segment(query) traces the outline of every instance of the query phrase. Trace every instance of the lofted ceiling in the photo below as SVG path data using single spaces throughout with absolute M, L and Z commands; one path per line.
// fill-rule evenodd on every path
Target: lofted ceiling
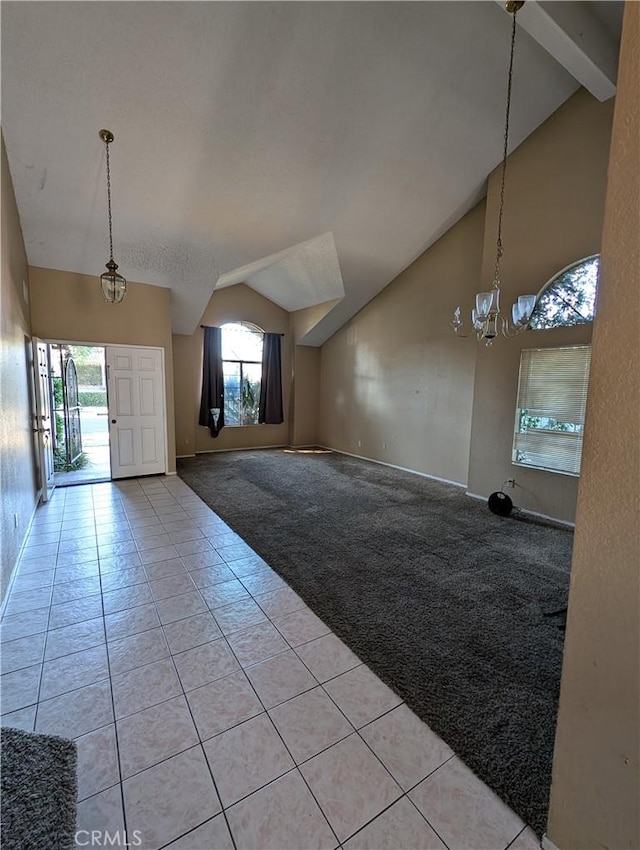
M 108 257 L 104 148 L 97 131 L 106 126 L 116 135 L 111 148 L 115 257 L 123 274 L 130 280 L 171 287 L 174 333 L 192 334 L 214 289 L 242 281 L 290 311 L 341 298 L 302 341 L 320 345 L 481 198 L 488 175 L 500 160 L 510 19 L 496 2 L 6 2 L 2 2 L 2 127 L 30 264 L 99 276 Z M 577 89 L 579 82 L 522 27 L 518 35 L 510 148 L 517 146 Z M 539 4 L 590 8 L 595 23 L 610 39 L 619 36 L 620 3 Z

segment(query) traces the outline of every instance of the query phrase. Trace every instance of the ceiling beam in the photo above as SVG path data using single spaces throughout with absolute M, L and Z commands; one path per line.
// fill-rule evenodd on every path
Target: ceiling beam
M 518 14 L 517 21 L 533 38 L 587 90 L 600 101 L 605 101 L 615 95 L 617 74 L 618 46 L 614 39 L 597 18 L 585 0 L 573 0 L 569 2 L 538 2 L 534 0 L 527 0 Z M 504 9 L 504 0 L 495 0 Z

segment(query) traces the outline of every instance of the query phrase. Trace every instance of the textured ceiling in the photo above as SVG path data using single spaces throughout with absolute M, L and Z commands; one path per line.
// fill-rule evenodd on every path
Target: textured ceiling
M 294 311 L 343 297 L 345 292 L 333 235 L 328 233 L 223 275 L 217 281 L 217 289 L 243 282 L 288 311 Z
M 127 279 L 171 287 L 175 332 L 192 333 L 215 286 L 243 280 L 290 310 L 339 297 L 344 286 L 344 298 L 304 339 L 309 344 L 320 344 L 399 273 L 481 197 L 487 176 L 500 158 L 510 17 L 493 2 L 284 2 L 137 2 L 2 2 L 2 123 L 30 264 L 99 275 L 107 259 L 104 147 L 97 134 L 102 126 L 116 133 L 112 153 L 115 257 Z M 575 81 L 523 31 L 519 36 L 514 87 L 512 148 L 521 142 L 577 88 Z

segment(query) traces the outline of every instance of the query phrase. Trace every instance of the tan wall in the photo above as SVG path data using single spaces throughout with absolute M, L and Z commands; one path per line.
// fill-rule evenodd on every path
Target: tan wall
M 584 90 L 579 90 L 509 157 L 503 235 L 505 254 L 501 266 L 502 310 L 509 315 L 513 300 L 518 294 L 535 293 L 556 273 L 571 263 L 600 251 L 613 102 L 600 104 Z M 520 355 L 521 349 L 590 342 L 591 325 L 578 327 L 525 333 L 513 341 L 497 339 L 491 348 L 478 345 L 468 490 L 483 497 L 498 489 L 507 478 L 516 478 L 515 503 L 524 508 L 568 521 L 574 520 L 578 478 L 511 465 L 511 458 Z M 498 170 L 490 176 L 487 199 L 487 221 L 482 269 L 482 290 L 491 289 L 494 263 L 500 175 Z
M 29 307 L 24 297 L 23 280 L 28 287 L 28 269 L 22 234 L 3 139 L 1 143 L 1 185 L 2 259 L 0 289 L 0 561 L 1 565 L 0 600 L 4 599 L 5 592 L 35 506 L 37 490 L 33 438 L 30 419 L 31 401 L 30 357 L 28 348 L 30 341 Z
M 469 492 L 486 497 L 510 477 L 518 481 L 513 500 L 521 507 L 568 521 L 574 520 L 578 478 L 513 466 L 511 460 L 520 349 L 590 342 L 591 326 L 526 333 L 513 341 L 497 340 L 491 348 L 455 339 L 449 326 L 451 310 L 459 303 L 467 314 L 476 292 L 492 286 L 500 176 L 497 170 L 490 177 L 486 204 L 476 207 L 322 347 L 319 441 L 328 446 L 467 484 Z M 581 89 L 509 157 L 502 270 L 503 311 L 508 314 L 515 295 L 537 292 L 560 269 L 600 250 L 613 103 L 601 104 Z
M 640 512 L 640 85 L 640 3 L 626 3 L 602 247 L 602 274 L 597 318 L 594 325 L 591 376 L 577 514 L 569 609 L 553 773 L 548 836 L 562 850 L 590 850 L 596 848 L 635 850 L 640 846 L 640 678 L 640 588 L 639 584 L 640 542 L 638 523 Z
M 32 267 L 29 271 L 31 284 L 31 315 L 33 334 L 47 340 L 103 344 L 136 345 L 162 347 L 165 352 L 165 369 L 168 443 L 168 471 L 175 471 L 175 445 L 174 392 L 170 289 L 129 282 L 124 302 L 117 304 L 105 303 L 98 277 L 89 276 L 56 270 Z
M 321 353 L 320 349 L 303 346 L 295 346 L 293 373 L 292 409 L 291 446 L 312 446 L 317 444 L 318 440 L 320 378 Z
M 292 365 L 289 313 L 243 284 L 214 291 L 201 319 L 201 325 L 218 326 L 228 322 L 239 321 L 251 322 L 268 332 L 285 334 L 282 341 L 283 380 L 283 401 L 285 420 L 283 425 L 225 426 L 216 439 L 212 438 L 208 429 L 197 425 L 202 379 L 203 332 L 199 327 L 192 336 L 175 336 L 174 364 L 176 385 L 176 415 L 177 455 L 187 455 L 204 451 L 287 445 L 289 441 L 289 417 Z
M 174 334 L 172 342 L 174 363 L 174 392 L 175 406 L 176 452 L 177 456 L 193 455 L 195 451 L 195 437 L 199 406 L 199 398 L 201 382 L 201 375 L 196 369 L 197 353 L 196 335 L 192 336 Z
M 484 224 L 484 201 L 464 217 L 322 347 L 319 440 L 323 445 L 466 484 L 467 478 L 476 346 L 471 340 L 456 339 L 449 325 L 454 307 L 469 300 L 479 278 Z

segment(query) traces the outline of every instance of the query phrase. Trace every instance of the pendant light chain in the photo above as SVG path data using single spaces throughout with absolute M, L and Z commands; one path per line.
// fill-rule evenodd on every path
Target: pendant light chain
M 511 97 L 513 74 L 514 55 L 516 34 L 516 23 L 517 7 L 512 14 L 512 28 L 507 90 L 507 95 L 504 138 L 503 143 L 503 152 L 499 209 L 495 267 L 494 271 L 493 288 L 499 288 L 499 280 L 500 262 L 503 254 L 502 229 L 504 207 L 505 185 L 508 151 Z
M 106 142 L 106 167 L 107 185 L 108 207 L 109 243 L 110 241 L 110 260 L 113 261 L 113 249 L 112 226 L 111 195 L 110 161 L 109 154 L 109 141 Z
M 110 130 L 102 129 L 98 135 L 105 144 L 106 148 L 106 168 L 109 238 L 110 259 L 106 264 L 107 271 L 102 273 L 100 277 L 102 291 L 106 301 L 110 303 L 118 303 L 122 301 L 126 293 L 127 281 L 118 271 L 118 264 L 114 261 L 113 250 L 111 187 L 110 153 L 109 146 L 114 140 L 114 135 Z

